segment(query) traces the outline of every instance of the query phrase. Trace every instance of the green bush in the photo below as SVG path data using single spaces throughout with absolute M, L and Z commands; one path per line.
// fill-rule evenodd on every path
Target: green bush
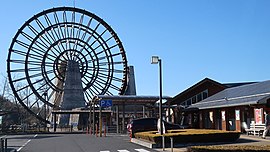
M 259 146 L 249 145 L 233 145 L 229 146 L 193 146 L 188 148 L 188 152 L 206 152 L 204 151 L 211 152 L 224 152 L 222 151 L 231 152 L 269 152 L 270 150 L 270 145 L 263 145 Z
M 240 132 L 230 131 L 212 130 L 204 129 L 183 129 L 179 130 L 169 130 L 168 133 L 164 134 L 165 140 L 170 143 L 170 137 L 174 137 L 173 138 L 175 144 L 188 143 L 198 143 L 203 142 L 201 143 L 212 142 L 230 142 L 235 141 L 239 138 L 241 133 Z M 158 144 L 160 144 L 162 136 L 156 132 L 158 131 L 149 131 L 147 132 L 143 132 L 135 133 L 135 138 L 137 138 L 149 141 Z

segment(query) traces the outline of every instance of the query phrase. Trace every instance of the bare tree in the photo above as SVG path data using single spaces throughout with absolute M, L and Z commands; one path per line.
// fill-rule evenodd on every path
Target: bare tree
M 1 83 L 0 87 L 0 91 L 3 93 L 1 94 L 3 98 L 4 96 L 5 98 L 5 95 L 8 83 L 7 85 L 7 77 L 2 73 L 0 78 L 2 83 Z

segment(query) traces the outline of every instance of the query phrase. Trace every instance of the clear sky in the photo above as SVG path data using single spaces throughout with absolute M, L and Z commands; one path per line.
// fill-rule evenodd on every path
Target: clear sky
M 158 66 L 150 64 L 151 55 L 157 55 L 162 59 L 163 71 L 163 95 L 174 96 L 206 77 L 210 78 L 222 83 L 236 82 L 259 81 L 270 80 L 269 64 L 270 50 L 270 0 L 161 0 L 75 0 L 75 6 L 90 11 L 106 21 L 114 30 L 120 38 L 125 48 L 128 60 L 128 64 L 135 66 L 135 75 L 138 95 L 158 95 L 159 91 Z M 64 6 L 73 6 L 74 0 L 6 0 L 0 2 L 0 74 L 6 75 L 6 61 L 9 47 L 12 39 L 23 23 L 36 14 L 42 11 L 53 7 Z

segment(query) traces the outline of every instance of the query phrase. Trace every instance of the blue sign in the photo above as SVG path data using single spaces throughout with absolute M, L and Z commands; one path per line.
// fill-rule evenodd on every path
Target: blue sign
M 100 106 L 103 107 L 110 107 L 114 104 L 112 104 L 112 100 L 101 100 L 100 102 Z

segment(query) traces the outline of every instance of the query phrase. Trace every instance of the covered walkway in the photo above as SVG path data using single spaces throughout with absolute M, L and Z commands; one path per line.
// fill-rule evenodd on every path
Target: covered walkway
M 90 105 L 90 110 L 91 108 L 92 113 L 90 112 L 89 120 L 91 128 L 95 129 L 95 125 L 92 123 L 91 125 L 91 122 L 95 122 L 95 116 L 94 118 L 95 113 L 93 113 L 97 110 L 93 110 L 92 106 L 93 107 L 100 107 L 99 118 L 99 122 L 103 122 L 102 121 L 102 111 L 100 106 L 98 106 L 102 100 L 111 100 L 112 104 L 112 106 L 115 110 L 115 115 L 116 133 L 123 133 L 126 131 L 126 127 L 125 116 L 127 113 L 131 113 L 133 112 L 126 108 L 128 106 L 142 106 L 142 109 L 139 111 L 132 111 L 136 113 L 135 114 L 140 112 L 142 113 L 142 117 L 148 117 L 145 115 L 146 111 L 146 107 L 151 107 L 155 109 L 158 107 L 154 105 L 158 102 L 159 102 L 159 96 L 146 96 L 126 95 L 120 95 L 114 96 L 102 95 L 98 95 L 94 97 L 93 101 Z M 162 99 L 167 101 L 166 102 L 162 104 L 170 103 L 172 99 L 172 97 L 167 96 L 163 96 Z M 119 116 L 121 112 L 121 131 L 120 128 L 120 118 Z M 158 117 L 152 113 L 151 114 L 150 116 L 154 117 Z M 100 129 L 103 125 L 100 123 L 99 125 Z

